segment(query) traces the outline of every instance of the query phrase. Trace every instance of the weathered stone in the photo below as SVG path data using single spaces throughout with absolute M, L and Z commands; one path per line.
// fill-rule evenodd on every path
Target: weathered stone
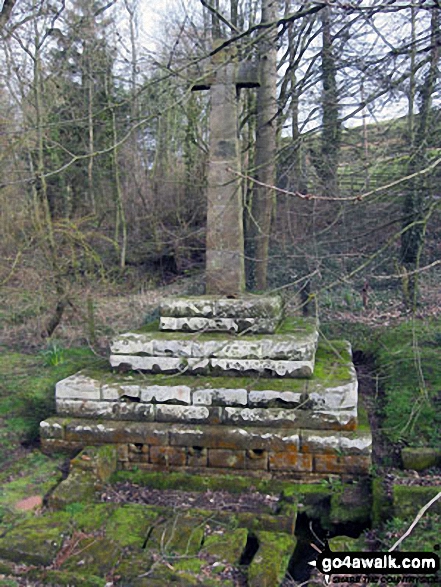
M 268 359 L 237 359 L 197 358 L 183 359 L 167 357 L 147 357 L 135 355 L 111 355 L 110 360 L 112 367 L 122 367 L 140 371 L 156 373 L 171 374 L 179 373 L 213 375 L 217 376 L 228 375 L 271 377 L 305 378 L 313 376 L 314 360 L 300 361 L 275 361 Z M 343 396 L 345 391 L 343 387 L 336 392 L 339 398 Z M 313 400 L 319 403 L 323 401 L 317 393 L 317 397 Z
M 226 530 L 223 532 L 214 533 L 206 537 L 201 552 L 205 555 L 212 555 L 218 560 L 231 565 L 235 565 L 239 564 L 242 555 L 245 550 L 248 536 L 248 531 L 244 528 L 240 528 L 235 530 Z
M 181 406 L 158 404 L 156 408 L 156 418 L 158 422 L 186 422 L 191 423 L 200 422 L 204 422 L 208 423 L 213 416 L 219 418 L 218 411 L 214 412 L 203 406 Z
M 369 456 L 361 455 L 350 455 L 340 456 L 332 454 L 313 454 L 314 464 L 314 471 L 320 473 L 351 474 L 368 474 L 371 463 L 371 459 Z
M 185 359 L 170 357 L 147 357 L 135 355 L 110 355 L 110 363 L 112 367 L 119 368 L 157 373 L 173 374 L 178 373 L 185 373 L 188 369 L 188 365 Z
M 80 372 L 60 381 L 56 385 L 56 392 L 55 394 L 57 399 L 68 399 L 91 400 L 100 400 L 100 386 L 99 382 L 89 377 L 85 376 Z
M 203 389 L 205 390 L 193 391 L 193 405 L 204 405 L 209 406 L 213 405 L 218 406 L 247 406 L 247 391 L 244 389 Z
M 282 533 L 266 532 L 259 532 L 257 536 L 259 543 L 259 548 L 248 569 L 248 583 L 249 587 L 273 587 L 281 584 L 288 568 L 289 562 L 296 546 L 296 538 L 288 536 Z
M 112 340 L 110 348 L 112 354 L 135 354 L 141 352 L 152 356 L 155 354 L 153 346 L 153 341 L 138 333 L 126 333 L 120 335 Z
M 89 420 L 70 419 L 65 423 L 66 433 L 65 433 L 67 441 L 81 442 L 83 446 L 91 444 L 106 444 L 143 443 L 151 445 L 163 445 L 168 444 L 169 440 L 168 435 L 168 426 L 162 424 L 158 424 L 130 422 L 117 422 L 108 421 L 99 423 Z
M 126 399 L 130 401 L 131 400 L 135 400 L 140 398 L 140 394 L 141 390 L 140 386 L 133 383 L 134 384 L 122 385 L 112 385 L 106 384 L 102 385 L 101 390 L 101 399 L 108 401 L 118 401 Z
M 241 332 L 266 334 L 274 332 L 280 320 L 272 319 L 250 318 L 239 319 L 233 318 L 185 318 L 160 317 L 160 331 L 209 332 L 220 332 L 241 333 Z
M 265 408 L 238 408 L 226 407 L 224 410 L 224 423 L 231 424 L 251 425 L 268 426 L 276 423 L 281 426 L 292 425 L 297 419 L 296 412 L 293 410 Z
M 312 376 L 314 368 L 314 361 L 275 361 L 268 359 L 259 360 L 247 359 L 238 360 L 230 359 L 210 359 L 209 363 L 212 374 L 227 374 L 252 376 L 271 377 L 307 378 Z
M 43 439 L 64 439 L 64 419 L 60 418 L 53 417 L 44 421 L 40 422 L 40 437 Z
M 401 455 L 404 468 L 418 471 L 422 471 L 429 468 L 441 466 L 441 449 L 423 447 L 417 448 L 407 448 L 409 447 L 401 449 Z
M 274 318 L 279 319 L 282 312 L 282 299 L 278 296 L 256 296 L 244 294 L 236 298 L 228 298 L 220 296 L 208 296 L 167 298 L 162 301 L 160 305 L 160 317 L 204 317 L 209 318 L 213 317 L 232 318 Z
M 267 390 L 269 391 L 250 391 L 248 398 L 248 402 L 251 407 L 285 407 L 289 408 L 300 407 L 305 398 L 304 394 L 292 392 L 278 392 Z
M 154 407 L 153 404 L 98 401 L 62 400 L 58 400 L 56 403 L 57 414 L 61 415 L 77 417 L 100 418 L 114 420 L 134 420 L 153 421 L 155 417 Z
M 204 426 L 199 428 L 179 425 L 175 425 L 169 429 L 170 444 L 180 446 L 197 446 L 224 449 L 263 450 L 273 450 L 298 449 L 299 445 L 299 435 L 297 431 L 287 430 L 281 430 L 277 431 L 270 428 L 251 429 L 247 429 L 235 427 Z
M 128 333 L 115 338 L 111 348 L 113 354 L 174 357 L 175 358 L 212 358 L 294 360 L 312 360 L 315 354 L 318 336 L 317 331 L 311 333 L 287 334 L 276 334 L 264 338 L 260 335 L 244 335 L 239 338 L 226 335 L 220 338 L 202 334 L 196 340 L 192 334 L 182 333 L 178 339 L 175 332 L 166 332 L 160 333 L 160 337 L 154 333 Z
M 245 451 L 238 450 L 216 449 L 208 449 L 208 464 L 210 467 L 221 468 L 244 469 L 246 468 L 246 458 Z
M 286 450 L 282 452 L 270 452 L 269 457 L 269 466 L 270 470 L 285 470 L 301 472 L 311 472 L 313 468 L 313 460 L 311 454 L 306 454 L 295 451 Z
M 208 464 L 208 452 L 207 448 L 205 448 L 198 446 L 192 446 L 187 449 L 187 465 L 194 467 L 206 467 Z
M 5 559 L 14 561 L 20 564 L 42 565 L 46 566 L 50 565 L 61 548 L 64 540 L 71 533 L 70 522 L 70 516 L 63 512 L 57 512 L 52 514 L 48 513 L 43 517 L 33 517 L 6 532 L 0 539 L 0 557 Z
M 338 431 L 334 432 L 323 431 L 301 430 L 301 450 L 304 452 L 309 452 L 327 454 L 359 454 L 370 455 L 372 451 L 372 437 L 371 433 L 367 431 L 345 432 Z
M 189 387 L 185 386 L 149 386 L 141 391 L 141 402 L 158 403 L 168 403 L 188 405 L 191 403 L 191 391 Z
M 186 449 L 182 447 L 158 446 L 151 446 L 150 449 L 150 462 L 153 464 L 163 465 L 167 466 L 171 465 L 178 466 L 182 466 L 186 465 Z

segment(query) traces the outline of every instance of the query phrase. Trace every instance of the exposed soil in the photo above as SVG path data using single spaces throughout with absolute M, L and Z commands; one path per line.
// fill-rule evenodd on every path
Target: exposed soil
M 140 486 L 126 482 L 122 482 L 107 487 L 100 497 L 103 502 L 126 503 L 134 503 L 170 507 L 179 510 L 192 509 L 201 509 L 236 513 L 241 512 L 261 513 L 265 512 L 269 513 L 276 512 L 279 500 L 277 496 L 250 491 L 238 494 L 222 491 L 191 492 L 178 490 L 159 490 Z

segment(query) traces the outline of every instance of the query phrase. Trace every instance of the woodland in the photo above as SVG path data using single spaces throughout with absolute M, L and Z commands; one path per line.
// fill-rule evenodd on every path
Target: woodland
M 233 47 L 240 59 L 260 62 L 265 82 L 260 88 L 239 92 L 239 133 L 244 214 L 247 291 L 280 293 L 290 313 L 317 316 L 323 338 L 344 337 L 351 342 L 375 440 L 372 475 L 390 498 L 392 479 L 404 486 L 439 487 L 441 483 L 441 190 L 441 4 L 436 0 L 194 0 L 145 3 L 140 0 L 5 0 L 0 5 L 0 465 L 0 532 L 15 522 L 14 502 L 54 476 L 54 467 L 38 452 L 38 423 L 54 412 L 54 382 L 106 356 L 111 335 L 152 321 L 162 296 L 186 293 L 202 294 L 204 286 L 207 175 L 210 101 L 206 92 L 191 92 L 220 46 Z M 399 509 L 385 522 L 381 508 L 374 513 L 367 542 L 390 546 L 410 525 L 409 510 Z M 439 503 L 409 538 L 413 550 L 433 548 L 441 516 Z M 402 449 L 432 450 L 430 463 L 408 473 L 403 465 Z M 263 133 L 261 119 L 271 121 Z

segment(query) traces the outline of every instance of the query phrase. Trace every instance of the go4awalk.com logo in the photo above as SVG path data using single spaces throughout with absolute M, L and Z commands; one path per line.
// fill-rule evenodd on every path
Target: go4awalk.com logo
M 392 575 L 397 578 L 397 582 L 402 581 L 404 576 L 420 577 L 424 575 L 424 583 L 436 583 L 435 574 L 440 570 L 440 559 L 437 554 L 425 552 L 396 552 L 390 553 L 372 552 L 368 553 L 358 552 L 344 553 L 332 552 L 326 543 L 324 549 L 319 554 L 316 561 L 309 563 L 326 576 L 327 584 L 331 581 L 331 576 L 338 575 L 332 581 L 336 583 L 352 583 L 357 575 L 357 582 L 363 582 L 368 583 L 374 580 L 383 583 L 394 583 Z M 406 582 L 417 583 L 412 580 Z

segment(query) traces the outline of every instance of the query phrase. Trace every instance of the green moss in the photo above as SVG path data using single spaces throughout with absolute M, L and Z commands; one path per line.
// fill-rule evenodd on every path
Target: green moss
M 87 577 L 88 575 L 105 576 L 113 569 L 117 561 L 123 554 L 121 547 L 113 541 L 106 538 L 94 536 L 88 536 L 79 540 L 73 553 L 65 560 L 61 566 L 62 570 L 84 573 Z
M 393 490 L 393 507 L 395 517 L 404 519 L 412 517 L 413 518 L 418 514 L 419 510 L 440 492 L 440 486 L 416 486 L 394 485 Z M 441 500 L 439 498 L 430 508 L 432 514 L 441 514 Z
M 73 502 L 65 507 L 65 511 L 74 516 L 75 524 L 75 528 L 87 533 L 93 533 L 101 530 L 105 525 L 114 512 L 122 507 L 112 503 L 103 503 L 93 504 Z
M 73 470 L 66 479 L 59 484 L 49 498 L 49 504 L 54 508 L 58 509 L 65 508 L 66 505 L 81 501 L 92 502 L 96 499 L 96 485 L 97 479 L 93 472 L 80 470 Z
M 392 512 L 392 502 L 387 493 L 384 483 L 384 479 L 376 477 L 372 481 L 372 521 L 374 527 L 378 527 L 390 517 Z
M 332 552 L 356 552 L 361 550 L 360 544 L 360 540 L 346 536 L 337 536 L 329 539 L 329 547 Z
M 173 472 L 169 473 L 140 471 L 118 471 L 112 475 L 110 482 L 114 483 L 127 481 L 144 486 L 156 489 L 174 489 L 190 491 L 204 491 L 208 490 L 215 491 L 224 490 L 233 493 L 239 493 L 247 491 L 253 488 L 258 492 L 276 494 L 280 493 L 284 486 L 284 482 L 268 480 L 260 480 L 253 478 L 230 475 L 204 476 L 200 475 L 189 475 L 185 473 Z
M 217 560 L 227 563 L 227 564 L 238 565 L 247 543 L 248 531 L 244 528 L 240 528 L 233 531 L 224 528 L 219 530 L 219 533 L 212 534 L 206 537 L 201 553 L 215 556 Z
M 142 548 L 147 538 L 150 529 L 155 523 L 159 517 L 159 513 L 142 505 L 134 504 L 120 506 L 112 512 L 105 525 L 106 531 L 106 535 L 122 546 L 127 547 L 135 547 Z
M 338 524 L 352 523 L 357 524 L 366 524 L 370 523 L 372 502 L 371 491 L 369 482 L 359 483 L 351 485 L 343 485 L 334 490 L 331 497 L 331 503 L 330 518 L 333 524 Z
M 64 586 L 69 587 L 73 585 L 76 587 L 105 587 L 106 583 L 106 579 L 91 575 L 85 576 L 74 572 L 60 571 L 41 569 L 33 569 L 26 574 L 26 577 L 30 579 L 36 580 L 49 587 L 60 587 Z
M 384 331 L 375 350 L 375 360 L 384 385 L 383 429 L 388 438 L 394 442 L 402 441 L 411 447 L 428 446 L 434 448 L 441 448 L 441 413 L 437 404 L 439 392 L 441 388 L 441 348 L 440 344 L 441 320 L 419 320 L 415 319 Z
M 60 466 L 62 462 L 62 458 L 49 458 L 43 455 L 38 451 L 33 451 L 18 459 L 0 475 L 1 490 L 0 495 L 0 507 L 11 508 L 20 500 L 33 495 L 38 495 L 42 497 L 61 481 L 62 476 Z
M 63 354 L 63 362 L 56 365 L 47 365 L 43 356 L 31 356 L 14 353 L 2 352 L 0 356 L 0 379 L 2 383 L 0 390 L 0 421 L 3 433 L 0 438 L 0 466 L 8 457 L 8 451 L 4 450 L 10 440 L 31 442 L 37 440 L 39 436 L 39 422 L 55 413 L 55 398 L 54 389 L 56 382 L 87 366 L 99 364 L 104 365 L 104 361 L 98 360 L 89 349 L 64 349 Z
M 70 516 L 64 512 L 56 512 L 58 513 L 48 514 L 43 517 L 29 519 L 21 523 L 6 533 L 4 537 L 0 539 L 0 557 L 9 560 L 21 563 L 26 563 L 40 565 L 50 565 L 61 547 L 66 537 L 70 535 L 71 531 Z
M 259 543 L 259 548 L 250 565 L 248 571 L 248 583 L 249 587 L 273 587 L 281 583 L 284 577 L 288 567 L 289 561 L 294 551 L 296 543 L 295 537 L 290 537 L 283 533 L 269 532 L 259 532 L 257 536 Z
M 402 449 L 401 454 L 404 468 L 418 471 L 422 471 L 429 468 L 441 466 L 441 449 L 435 449 L 422 447 L 417 449 L 407 448 Z

